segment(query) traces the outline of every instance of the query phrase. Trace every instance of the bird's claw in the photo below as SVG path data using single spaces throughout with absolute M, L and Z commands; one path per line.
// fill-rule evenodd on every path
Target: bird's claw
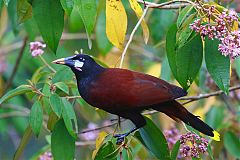
M 116 144 L 118 145 L 123 144 L 121 143 L 125 140 L 123 139 L 128 135 L 124 134 L 117 134 L 112 137 L 117 138 Z

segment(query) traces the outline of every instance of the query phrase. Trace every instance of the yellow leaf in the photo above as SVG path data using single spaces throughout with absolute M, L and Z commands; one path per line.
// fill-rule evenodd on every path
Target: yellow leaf
M 113 45 L 120 49 L 122 49 L 124 44 L 125 36 L 127 28 L 127 16 L 123 5 L 121 1 L 122 0 L 106 0 L 106 33 L 109 40 Z
M 107 135 L 107 133 L 105 132 L 100 132 L 97 138 L 96 139 L 96 149 L 99 149 L 102 143 Z
M 4 90 L 4 82 L 2 76 L 0 74 L 0 97 L 2 97 Z
M 137 0 L 129 0 L 131 8 L 132 8 L 136 15 L 137 15 L 138 19 L 140 19 L 143 13 L 141 6 L 138 4 Z M 147 43 L 149 38 L 149 30 L 147 25 L 144 19 L 141 23 L 142 28 L 143 32 L 144 39 L 145 43 Z
M 235 21 L 233 22 L 232 31 L 237 31 L 238 29 L 238 21 Z
M 93 152 L 92 155 L 92 159 L 95 159 L 95 157 L 98 151 L 101 146 L 101 145 L 105 138 L 108 134 L 107 133 L 102 131 L 102 133 L 101 131 L 96 139 L 96 148 Z
M 94 150 L 92 154 L 92 160 L 94 160 L 96 156 L 97 152 L 97 150 Z

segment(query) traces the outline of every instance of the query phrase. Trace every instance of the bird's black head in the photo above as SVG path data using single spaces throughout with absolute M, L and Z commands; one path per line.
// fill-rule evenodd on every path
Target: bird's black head
M 84 54 L 79 54 L 69 57 L 58 59 L 54 61 L 53 62 L 53 63 L 58 64 L 66 65 L 66 66 L 70 67 L 77 77 L 80 76 L 82 78 L 86 76 L 92 75 L 96 74 L 104 69 L 104 68 L 95 62 L 93 58 L 88 55 Z

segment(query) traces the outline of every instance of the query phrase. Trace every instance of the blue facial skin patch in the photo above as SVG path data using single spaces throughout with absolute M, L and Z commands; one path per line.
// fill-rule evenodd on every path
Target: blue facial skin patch
M 85 63 L 78 60 L 76 60 L 74 66 L 74 67 L 79 68 L 83 67 L 84 64 Z

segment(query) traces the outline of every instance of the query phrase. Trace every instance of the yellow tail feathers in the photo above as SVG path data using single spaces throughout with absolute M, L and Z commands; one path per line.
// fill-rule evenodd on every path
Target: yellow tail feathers
M 211 138 L 216 141 L 220 141 L 220 134 L 216 131 L 214 130 L 213 132 L 214 136 L 212 137 Z

